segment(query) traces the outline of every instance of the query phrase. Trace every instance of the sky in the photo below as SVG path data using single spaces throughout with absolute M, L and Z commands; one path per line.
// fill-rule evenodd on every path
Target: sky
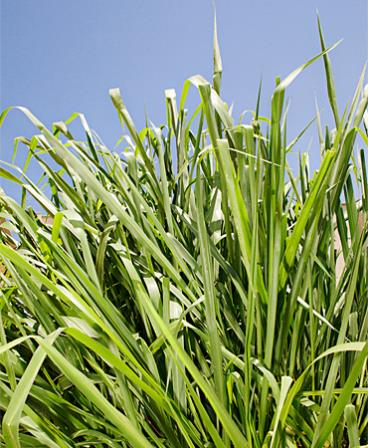
M 91 126 L 107 145 L 114 146 L 122 133 L 119 121 L 108 94 L 110 88 L 119 86 L 125 103 L 138 127 L 144 127 L 146 113 L 157 126 L 165 121 L 165 89 L 174 88 L 179 96 L 184 80 L 198 73 L 210 80 L 212 76 L 213 3 L 209 0 L 0 0 L 1 9 L 0 68 L 0 109 L 20 105 L 26 106 L 49 127 L 56 121 L 66 120 L 73 112 L 83 112 Z M 255 108 L 258 86 L 262 77 L 262 114 L 267 116 L 276 75 L 283 77 L 320 51 L 317 27 L 317 9 L 320 15 L 327 45 L 344 40 L 330 55 L 333 66 L 339 108 L 341 112 L 352 97 L 368 55 L 367 0 L 216 0 L 219 41 L 224 69 L 222 95 L 227 104 L 234 104 L 234 116 L 238 116 L 242 111 Z M 288 127 L 290 141 L 315 115 L 315 100 L 320 105 L 323 123 L 331 125 L 333 121 L 327 100 L 323 63 L 319 60 L 302 74 L 286 92 L 290 103 Z M 1 130 L 0 160 L 10 161 L 14 138 L 21 135 L 31 137 L 36 130 L 19 111 L 13 111 L 7 117 Z M 312 167 L 318 166 L 319 154 L 317 132 L 315 126 L 295 150 L 309 153 Z M 198 103 L 198 92 L 192 89 L 189 106 Z M 7 194 L 15 194 L 12 186 L 0 181 Z M 19 156 L 19 164 L 26 156 L 24 147 Z

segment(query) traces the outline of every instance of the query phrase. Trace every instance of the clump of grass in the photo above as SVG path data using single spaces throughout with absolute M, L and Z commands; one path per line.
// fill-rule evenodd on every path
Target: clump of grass
M 186 81 L 178 103 L 174 90 L 166 90 L 167 124 L 137 130 L 117 89 L 109 92 L 123 127 L 130 132 L 122 138 L 123 152 L 109 150 L 90 129 L 83 115 L 76 115 L 48 130 L 28 109 L 20 108 L 41 133 L 22 141 L 43 171 L 49 195 L 20 168 L 15 176 L 4 164 L 0 174 L 21 186 L 23 193 L 20 204 L 4 193 L 0 196 L 1 214 L 12 234 L 3 233 L 0 253 L 5 270 L 1 274 L 0 365 L 0 408 L 2 412 L 1 446 L 15 447 L 229 447 L 340 447 L 348 441 L 354 447 L 368 442 L 367 365 L 368 344 L 367 269 L 367 234 L 368 188 L 364 150 L 353 156 L 357 139 L 367 146 L 367 128 L 360 127 L 368 102 L 368 91 L 363 89 L 364 72 L 351 103 L 341 116 L 337 108 L 329 58 L 320 27 L 322 53 L 278 82 L 271 101 L 271 118 L 259 117 L 258 105 L 249 124 L 236 124 L 220 94 L 222 65 L 215 33 L 213 85 L 198 75 Z M 286 139 L 285 90 L 304 69 L 318 58 L 324 58 L 329 97 L 337 128 L 320 135 L 321 165 L 311 178 L 306 157 L 301 157 L 298 173 L 294 176 L 286 159 L 296 142 Z M 198 90 L 200 103 L 192 116 L 185 108 L 187 93 L 192 86 Z M 78 117 L 87 137 L 83 142 L 74 139 L 67 125 Z M 343 256 L 343 272 L 336 274 L 336 261 Z M 53 218 L 44 223 L 33 209 Z M 29 197 L 38 207 L 28 207 Z M 342 255 L 335 245 L 339 237 Z M 364 227 L 356 225 L 363 217 Z

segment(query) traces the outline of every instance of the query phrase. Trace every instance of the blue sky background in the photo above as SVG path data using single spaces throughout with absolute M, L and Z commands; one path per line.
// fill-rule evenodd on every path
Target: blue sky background
M 199 73 L 210 79 L 212 75 L 212 44 L 213 8 L 211 0 L 36 0 L 1 0 L 1 109 L 14 105 L 25 105 L 49 127 L 54 121 L 66 120 L 73 112 L 83 112 L 92 127 L 108 145 L 114 145 L 121 135 L 120 123 L 108 96 L 109 87 L 120 87 L 123 98 L 138 127 L 144 126 L 145 110 L 154 124 L 162 124 L 165 118 L 164 89 L 175 88 L 179 94 L 185 79 L 192 75 Z M 224 69 L 222 95 L 228 103 L 234 103 L 234 115 L 246 109 L 254 109 L 259 81 L 263 77 L 262 112 L 268 116 L 271 95 L 276 75 L 286 76 L 292 70 L 320 51 L 315 11 L 319 10 L 328 46 L 343 37 L 343 42 L 331 55 L 336 83 L 339 107 L 341 112 L 352 96 L 367 56 L 367 0 L 216 0 L 220 44 Z M 322 60 L 318 62 L 298 78 L 286 94 L 291 100 L 288 129 L 290 141 L 315 114 L 315 97 L 321 106 L 323 123 L 332 124 L 332 115 L 328 107 Z M 11 160 L 13 138 L 19 135 L 31 136 L 35 130 L 19 112 L 12 112 L 7 118 L 1 131 L 1 160 Z M 309 150 L 313 167 L 317 166 L 319 158 L 317 133 L 315 127 L 296 149 L 303 151 Z M 197 93 L 193 91 L 190 104 L 195 104 Z M 7 193 L 15 192 L 6 184 Z

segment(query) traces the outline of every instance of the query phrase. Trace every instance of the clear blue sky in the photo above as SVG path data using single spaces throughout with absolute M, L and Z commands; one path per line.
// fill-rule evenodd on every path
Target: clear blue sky
M 144 126 L 145 109 L 156 125 L 162 123 L 165 117 L 164 92 L 165 88 L 175 88 L 179 93 L 185 79 L 192 75 L 199 73 L 210 79 L 212 71 L 212 40 L 213 8 L 211 0 L 1 0 L 1 109 L 13 105 L 26 105 L 46 124 L 65 119 L 77 111 L 85 114 L 91 126 L 107 144 L 113 145 L 121 135 L 120 125 L 108 95 L 108 88 L 120 87 L 123 98 L 138 126 Z M 326 40 L 329 45 L 343 37 L 343 43 L 331 53 L 340 110 L 352 96 L 360 74 L 367 57 L 367 0 L 216 0 L 220 44 L 224 68 L 222 97 L 229 103 L 234 103 L 235 115 L 246 109 L 254 109 L 259 81 L 263 76 L 263 112 L 267 115 L 275 76 L 283 76 L 320 51 L 316 22 L 316 8 L 320 13 Z M 323 64 L 319 61 L 299 78 L 287 92 L 291 102 L 289 125 L 290 139 L 315 115 L 314 101 L 316 96 L 323 110 L 323 122 L 332 123 L 332 117 L 327 105 Z M 2 130 L 0 159 L 10 160 L 13 137 L 20 135 L 31 136 L 34 129 L 19 112 L 13 112 L 7 118 Z M 302 142 L 298 149 L 305 150 L 314 134 L 310 151 L 311 159 L 318 159 L 317 135 L 314 129 L 310 137 Z

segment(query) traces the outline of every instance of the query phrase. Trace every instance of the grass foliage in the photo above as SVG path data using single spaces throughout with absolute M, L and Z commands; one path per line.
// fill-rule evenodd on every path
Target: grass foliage
M 338 111 L 329 55 L 319 26 L 322 52 L 282 80 L 277 79 L 269 119 L 259 115 L 259 101 L 249 123 L 236 122 L 220 94 L 222 64 L 215 31 L 213 83 L 197 75 L 186 81 L 178 101 L 174 90 L 166 90 L 166 125 L 159 127 L 148 125 L 140 131 L 135 126 L 117 88 L 109 92 L 125 133 L 115 150 L 109 150 L 90 129 L 83 115 L 77 114 L 49 130 L 27 109 L 19 108 L 40 131 L 31 138 L 18 140 L 29 149 L 26 166 L 19 168 L 3 164 L 0 175 L 20 185 L 23 193 L 19 203 L 4 193 L 0 196 L 2 226 L 11 232 L 1 234 L 0 254 L 2 259 L 0 310 L 0 407 L 2 414 L 1 446 L 17 447 L 198 447 L 235 448 L 361 446 L 368 442 L 368 388 L 367 225 L 358 226 L 359 219 L 367 223 L 368 188 L 364 148 L 368 146 L 364 115 L 368 102 L 368 90 L 363 88 L 364 71 L 351 102 L 342 114 Z M 320 57 L 324 61 L 328 94 L 336 129 L 323 131 L 317 111 L 321 165 L 311 177 L 306 154 L 300 157 L 298 170 L 294 175 L 286 158 L 301 137 L 288 141 L 286 134 L 285 90 L 302 71 Z M 185 107 L 188 89 L 198 90 L 199 105 L 192 116 Z M 44 173 L 41 184 L 27 176 L 27 164 L 36 161 Z M 86 141 L 74 139 L 68 127 L 73 119 L 80 119 Z M 345 260 L 342 274 L 336 273 L 337 258 Z M 54 218 L 45 224 L 34 210 Z M 47 184 L 50 195 L 41 187 Z M 341 239 L 341 251 L 335 244 Z

